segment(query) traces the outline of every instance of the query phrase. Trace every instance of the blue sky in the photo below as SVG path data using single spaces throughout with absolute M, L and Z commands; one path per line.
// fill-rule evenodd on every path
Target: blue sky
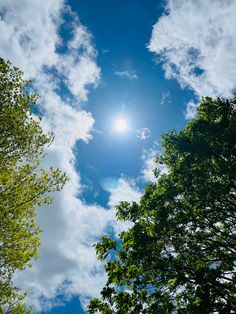
M 154 142 L 160 140 L 160 134 L 172 128 L 179 129 L 186 123 L 184 114 L 186 103 L 194 97 L 192 92 L 182 92 L 176 80 L 165 80 L 161 65 L 154 62 L 155 57 L 146 47 L 150 39 L 152 27 L 156 20 L 163 12 L 163 2 L 151 1 L 147 4 L 142 1 L 113 2 L 107 1 L 98 2 L 90 1 L 71 2 L 72 9 L 80 11 L 80 20 L 92 32 L 98 53 L 97 61 L 102 70 L 102 82 L 100 87 L 90 92 L 88 105 L 96 121 L 94 127 L 99 132 L 87 146 L 82 142 L 78 143 L 78 167 L 84 184 L 93 180 L 94 189 L 83 194 L 87 202 L 91 202 L 91 193 L 95 189 L 97 193 L 96 201 L 105 203 L 108 196 L 99 183 L 106 177 L 119 178 L 122 173 L 130 177 L 139 177 L 143 164 L 141 157 L 144 149 L 151 149 Z M 112 120 L 121 115 L 125 115 L 132 125 L 132 130 L 126 134 L 110 134 Z M 151 132 L 149 138 L 143 141 L 136 137 L 136 129 L 149 128 Z M 116 75 L 117 72 L 135 74 L 137 78 L 133 79 Z M 166 94 L 169 98 L 162 104 L 162 98 Z
M 37 312 L 56 314 L 65 313 L 83 313 L 89 299 L 97 295 L 105 280 L 102 264 L 98 262 L 92 245 L 106 233 L 115 235 L 128 226 L 115 221 L 114 205 L 121 200 L 138 201 L 147 182 L 153 181 L 154 157 L 161 150 L 161 134 L 171 129 L 180 130 L 194 115 L 201 96 L 230 96 L 236 87 L 236 40 L 235 27 L 236 1 L 179 0 L 154 1 L 129 0 L 125 1 L 93 0 L 48 0 L 44 2 L 37 0 L 25 0 L 20 3 L 13 0 L 2 0 L 0 6 L 1 56 L 10 60 L 24 71 L 25 77 L 33 80 L 34 89 L 41 95 L 40 108 L 44 116 L 42 124 L 45 131 L 54 131 L 55 140 L 42 164 L 58 166 L 70 176 L 70 181 L 61 193 L 55 195 L 55 202 L 49 207 L 39 208 L 37 219 L 42 229 L 40 259 L 33 262 L 32 268 L 16 275 L 16 283 L 29 291 L 28 302 L 34 305 Z M 116 122 L 121 116 L 127 123 L 127 129 L 122 132 L 115 128 Z

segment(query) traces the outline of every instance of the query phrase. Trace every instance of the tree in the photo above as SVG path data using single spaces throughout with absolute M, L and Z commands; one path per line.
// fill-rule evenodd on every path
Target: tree
M 37 117 L 32 112 L 36 110 L 37 94 L 29 94 L 29 82 L 22 79 L 23 74 L 17 67 L 12 67 L 10 62 L 6 62 L 0 57 L 0 280 L 0 313 L 25 313 L 24 302 L 25 294 L 20 291 L 12 282 L 13 276 L 18 269 L 20 271 L 30 266 L 32 259 L 37 257 L 40 241 L 39 235 L 40 229 L 35 220 L 36 212 L 37 207 L 52 201 L 51 192 L 60 190 L 67 180 L 67 176 L 58 169 L 51 168 L 47 171 L 39 165 L 44 155 L 44 149 L 51 144 L 53 138 L 53 134 L 44 134 L 40 124 L 41 117 Z
M 132 221 L 132 227 L 120 234 L 118 239 L 113 239 L 106 236 L 95 246 L 99 259 L 106 261 L 105 268 L 108 278 L 99 298 L 92 299 L 88 306 L 88 313 L 161 313 L 236 313 L 236 186 L 235 182 L 236 164 L 235 150 L 236 146 L 236 115 L 235 111 L 236 95 L 231 99 L 219 98 L 215 100 L 209 97 L 203 98 L 198 110 L 197 117 L 189 122 L 185 128 L 178 133 L 171 131 L 163 136 L 163 143 L 164 151 L 157 159 L 158 163 L 166 164 L 169 174 L 161 174 L 156 170 L 157 182 L 146 186 L 146 190 L 139 203 L 122 202 L 116 207 L 118 220 Z

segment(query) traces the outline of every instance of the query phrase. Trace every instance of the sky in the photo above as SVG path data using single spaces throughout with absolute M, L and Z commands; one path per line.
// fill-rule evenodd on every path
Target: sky
M 137 0 L 46 0 L 1 0 L 0 5 L 0 55 L 22 69 L 25 77 L 32 80 L 33 89 L 40 94 L 40 111 L 43 115 L 42 125 L 45 132 L 52 131 L 55 135 L 55 139 L 42 163 L 44 167 L 52 166 L 59 167 L 69 175 L 70 181 L 61 192 L 54 195 L 54 204 L 38 209 L 37 219 L 42 230 L 40 256 L 29 269 L 16 275 L 15 282 L 29 292 L 27 302 L 34 305 L 36 312 L 55 314 L 84 313 L 88 300 L 98 295 L 106 279 L 102 264 L 97 259 L 92 245 L 105 234 L 116 236 L 130 224 L 116 221 L 114 207 L 120 200 L 139 201 L 146 184 L 155 180 L 153 169 L 159 166 L 154 163 L 155 157 L 161 150 L 161 134 L 173 129 L 180 130 L 194 116 L 202 96 L 221 97 L 230 97 L 236 88 L 236 0 L 151 0 L 147 1 Z M 168 171 L 163 166 L 160 171 Z

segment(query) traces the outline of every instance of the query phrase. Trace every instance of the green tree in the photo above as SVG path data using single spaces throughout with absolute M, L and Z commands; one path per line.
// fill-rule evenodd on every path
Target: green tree
M 30 266 L 32 259 L 37 257 L 38 249 L 40 245 L 40 239 L 39 237 L 40 229 L 35 220 L 36 212 L 37 207 L 52 201 L 50 193 L 61 189 L 67 180 L 66 175 L 59 170 L 51 168 L 46 170 L 40 166 L 40 162 L 45 155 L 44 151 L 47 146 L 51 144 L 53 138 L 53 134 L 44 134 L 40 124 L 40 117 L 36 117 L 31 110 L 36 110 L 37 95 L 29 93 L 29 82 L 22 79 L 23 73 L 17 68 L 11 66 L 10 62 L 6 62 L 0 57 L 0 313 L 25 313 L 24 302 L 25 293 L 21 293 L 19 289 L 12 282 L 13 276 L 17 270 L 20 271 Z
M 184 129 L 178 133 L 171 131 L 163 136 L 163 152 L 157 159 L 158 163 L 166 165 L 168 169 L 168 174 L 161 174 L 156 171 L 157 182 L 146 186 L 146 190 L 139 203 L 122 202 L 116 207 L 118 220 L 127 220 L 133 222 L 132 227 L 119 235 L 119 239 L 112 239 L 106 236 L 95 247 L 100 260 L 105 260 L 105 269 L 108 278 L 106 284 L 101 292 L 101 297 L 92 299 L 88 307 L 88 313 L 151 313 L 155 314 L 174 313 L 236 313 L 236 186 L 235 182 L 236 164 L 236 114 L 235 110 L 236 96 L 231 99 L 219 98 L 215 100 L 208 97 L 202 99 L 196 118 L 190 121 Z

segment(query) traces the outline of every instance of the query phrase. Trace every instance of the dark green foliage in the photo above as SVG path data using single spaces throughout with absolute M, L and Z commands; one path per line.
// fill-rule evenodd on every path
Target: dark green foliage
M 44 155 L 44 149 L 53 141 L 53 136 L 44 134 L 40 124 L 40 118 L 36 119 L 32 113 L 31 108 L 35 107 L 37 99 L 36 95 L 26 93 L 27 82 L 22 79 L 22 72 L 17 68 L 11 66 L 10 62 L 6 62 L 0 58 L 0 313 L 26 313 L 24 302 L 25 293 L 20 293 L 18 288 L 13 285 L 12 280 L 14 273 L 30 266 L 31 259 L 37 257 L 40 240 L 39 235 L 40 229 L 35 220 L 36 212 L 36 207 L 51 202 L 51 198 L 50 193 L 61 189 L 67 180 L 66 176 L 58 169 L 51 168 L 47 172 L 44 168 L 40 168 L 40 163 Z
M 236 96 L 231 99 L 219 98 L 215 100 L 209 97 L 203 98 L 196 118 L 190 121 L 186 127 L 179 133 L 172 131 L 163 136 L 164 153 L 157 158 L 159 163 L 166 165 L 168 169 L 168 174 L 162 174 L 157 179 L 157 183 L 147 185 L 145 192 L 139 204 L 123 202 L 117 206 L 117 219 L 122 220 L 129 220 L 133 222 L 133 226 L 128 230 L 121 233 L 117 242 L 105 236 L 96 246 L 98 257 L 102 260 L 106 259 L 105 269 L 108 277 L 107 282 L 101 293 L 100 299 L 93 299 L 88 306 L 88 313 L 151 313 L 155 314 L 174 313 L 236 313 L 236 184 L 235 180 L 236 166 L 236 115 L 235 111 Z M 110 252 L 116 258 L 111 258 Z

